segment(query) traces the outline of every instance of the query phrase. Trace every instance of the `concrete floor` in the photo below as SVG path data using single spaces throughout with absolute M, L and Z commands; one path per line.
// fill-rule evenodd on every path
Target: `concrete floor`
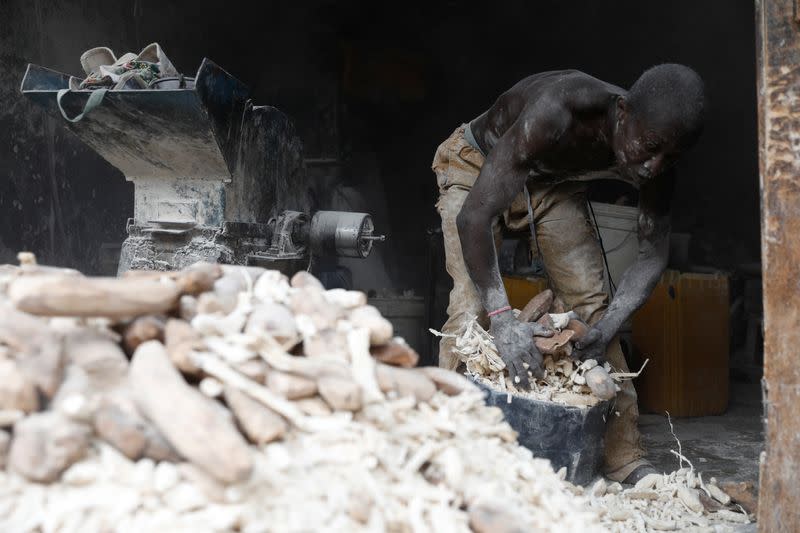
M 721 481 L 750 481 L 758 488 L 758 462 L 764 443 L 760 384 L 743 384 L 731 383 L 729 410 L 721 416 L 672 419 L 675 435 L 681 442 L 682 452 L 693 464 L 696 470 L 702 473 L 705 480 L 715 477 Z M 670 432 L 669 424 L 665 415 L 640 415 L 639 424 L 648 452 L 648 458 L 659 471 L 670 472 L 678 468 L 678 459 L 669 451 L 678 449 L 675 439 Z M 757 533 L 757 523 L 732 527 L 734 533 Z
M 732 383 L 729 408 L 725 415 L 704 417 L 672 419 L 675 434 L 681 442 L 683 453 L 703 475 L 704 479 L 715 477 L 721 481 L 752 481 L 758 487 L 758 464 L 764 441 L 762 420 L 761 389 L 760 384 L 742 384 Z M 640 426 L 648 452 L 648 457 L 657 469 L 664 472 L 670 472 L 678 468 L 678 460 L 669 450 L 677 450 L 677 444 L 671 432 L 665 415 L 640 415 Z

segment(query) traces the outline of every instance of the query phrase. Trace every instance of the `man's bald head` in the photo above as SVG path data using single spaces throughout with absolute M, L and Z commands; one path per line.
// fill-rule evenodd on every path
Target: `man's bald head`
M 627 112 L 650 129 L 675 136 L 675 140 L 684 147 L 689 147 L 696 141 L 702 131 L 705 111 L 704 83 L 698 74 L 690 68 L 679 64 L 661 64 L 653 67 L 644 72 L 631 88 L 626 98 Z
M 697 73 L 684 65 L 664 64 L 649 68 L 636 82 L 627 95 L 618 97 L 613 146 L 620 171 L 636 182 L 646 181 L 664 172 L 689 148 L 697 141 L 703 127 L 705 100 L 703 82 Z

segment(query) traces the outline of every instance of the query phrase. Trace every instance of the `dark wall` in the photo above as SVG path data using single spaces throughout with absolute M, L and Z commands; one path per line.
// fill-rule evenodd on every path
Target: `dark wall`
M 421 288 L 425 282 L 425 230 L 435 225 L 435 180 L 429 166 L 437 145 L 458 125 L 484 111 L 498 94 L 531 72 L 574 67 L 622 86 L 629 86 L 645 68 L 664 61 L 687 63 L 705 78 L 710 106 L 705 136 L 680 165 L 674 217 L 674 229 L 693 233 L 692 260 L 725 268 L 759 258 L 758 184 L 756 142 L 754 19 L 752 2 L 721 0 L 654 2 L 635 0 L 596 2 L 548 0 L 483 4 L 461 1 L 416 4 L 342 1 L 250 2 L 122 0 L 118 2 L 45 0 L 12 0 L 0 3 L 0 129 L 0 262 L 8 261 L 18 249 L 32 249 L 46 262 L 75 266 L 94 272 L 103 270 L 101 246 L 124 239 L 124 220 L 132 214 L 132 188 L 116 171 L 18 95 L 18 85 L 28 61 L 77 75 L 82 50 L 106 44 L 120 54 L 158 40 L 179 70 L 192 74 L 206 55 L 254 88 L 255 103 L 275 105 L 294 117 L 319 176 L 331 175 L 364 193 L 366 203 L 376 212 L 376 224 L 390 235 L 384 257 L 388 275 L 396 286 Z

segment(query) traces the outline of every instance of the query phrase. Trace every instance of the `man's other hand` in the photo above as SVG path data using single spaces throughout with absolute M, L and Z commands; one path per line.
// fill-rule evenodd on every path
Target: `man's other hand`
M 575 351 L 573 351 L 572 358 L 584 361 L 588 359 L 594 359 L 601 364 L 605 361 L 605 357 L 608 341 L 600 330 L 592 326 L 581 338 L 574 340 Z

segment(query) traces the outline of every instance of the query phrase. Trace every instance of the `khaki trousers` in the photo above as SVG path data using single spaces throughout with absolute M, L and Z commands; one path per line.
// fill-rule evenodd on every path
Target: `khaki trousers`
M 589 324 L 595 324 L 607 309 L 608 298 L 603 289 L 604 267 L 601 249 L 587 212 L 585 183 L 568 182 L 563 184 L 534 187 L 529 190 L 537 238 L 538 252 L 544 264 L 550 285 L 556 295 Z M 438 147 L 432 166 L 437 178 L 439 197 L 436 207 L 441 217 L 447 270 L 454 282 L 447 309 L 448 319 L 442 328 L 442 333 L 455 334 L 466 319 L 475 315 L 486 328 L 489 322 L 465 265 L 456 224 L 456 218 L 484 162 L 484 157 L 464 140 L 463 125 Z M 629 380 L 623 384 L 612 409 L 605 436 L 605 473 L 611 479 L 621 481 L 642 463 L 645 453 L 638 428 L 638 410 L 636 392 Z M 512 229 L 527 229 L 527 201 L 522 192 L 504 215 L 505 224 Z M 459 362 L 453 352 L 455 340 L 444 336 L 440 343 L 439 366 L 455 370 Z M 615 338 L 609 345 L 606 356 L 611 365 L 621 371 L 628 371 L 619 343 Z M 494 221 L 496 243 L 499 239 L 499 221 Z

